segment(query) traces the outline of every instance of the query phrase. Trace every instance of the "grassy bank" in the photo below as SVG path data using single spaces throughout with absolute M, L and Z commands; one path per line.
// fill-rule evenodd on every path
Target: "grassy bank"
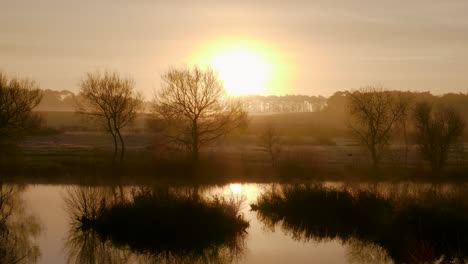
M 368 168 L 367 164 L 350 166 L 343 164 L 327 167 L 308 162 L 301 159 L 295 160 L 284 160 L 273 166 L 267 161 L 256 158 L 246 159 L 242 154 L 230 153 L 216 153 L 204 155 L 197 164 L 182 156 L 162 159 L 153 158 L 150 152 L 129 152 L 124 163 L 113 163 L 110 159 L 112 152 L 106 151 L 90 151 L 59 154 L 48 153 L 48 154 L 10 156 L 0 159 L 0 171 L 1 179 L 5 182 L 70 184 L 93 183 L 149 184 L 165 182 L 170 183 L 198 183 L 202 184 L 238 182 L 267 183 L 273 182 L 295 183 L 321 181 L 370 182 L 397 182 L 404 181 L 427 182 L 458 182 L 463 183 L 468 181 L 467 169 L 460 167 L 449 168 L 443 171 L 435 173 L 428 168 L 412 166 L 408 167 L 383 166 L 379 169 Z
M 402 162 L 401 146 L 393 146 L 388 157 L 382 161 L 380 169 L 374 170 L 362 149 L 345 139 L 334 139 L 335 145 L 323 145 L 309 144 L 305 141 L 289 142 L 284 148 L 275 164 L 272 164 L 269 154 L 256 144 L 239 138 L 232 141 L 227 140 L 203 149 L 199 164 L 193 163 L 184 152 L 168 148 L 151 134 L 127 134 L 126 138 L 128 145 L 123 163 L 112 163 L 113 152 L 111 138 L 107 135 L 96 133 L 64 133 L 51 136 L 37 136 L 28 138 L 16 148 L 2 150 L 0 154 L 0 174 L 4 180 L 12 182 L 63 183 L 81 183 L 85 181 L 122 181 L 126 183 L 178 182 L 209 183 L 244 182 L 288 182 L 327 181 L 436 181 L 465 182 L 468 178 L 468 166 L 464 159 L 454 160 L 443 172 L 433 173 L 427 165 L 418 158 L 416 149 L 412 149 L 408 155 L 408 163 Z

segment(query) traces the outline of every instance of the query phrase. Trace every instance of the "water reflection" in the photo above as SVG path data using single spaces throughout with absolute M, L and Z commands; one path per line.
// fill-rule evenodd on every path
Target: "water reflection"
M 66 207 L 70 221 L 70 229 L 65 247 L 68 249 L 68 254 L 67 263 L 127 263 L 129 257 L 128 253 L 113 246 L 111 242 L 102 240 L 98 232 L 89 226 L 88 221 L 92 219 L 96 219 L 103 209 L 113 203 L 119 198 L 115 195 L 114 188 L 108 187 L 96 187 L 82 186 L 78 187 L 68 187 L 64 198 Z
M 207 198 L 199 194 L 196 189 L 179 191 L 153 188 L 144 188 L 125 190 L 126 196 L 115 196 L 112 188 L 88 187 L 73 187 L 67 189 L 64 199 L 71 222 L 68 240 L 66 246 L 68 253 L 68 263 L 130 263 L 134 262 L 163 263 L 230 263 L 242 257 L 244 248 L 244 241 L 248 224 L 243 218 L 239 211 L 240 203 L 236 200 L 230 200 L 218 197 Z
M 33 263 L 37 262 L 40 256 L 39 248 L 34 239 L 37 237 L 41 230 L 38 219 L 27 213 L 24 201 L 21 199 L 21 195 L 23 188 L 18 186 L 6 185 L 0 183 L 0 263 Z
M 374 243 L 368 241 L 364 241 L 357 239 L 349 239 L 346 243 L 348 247 L 347 256 L 350 264 L 362 264 L 366 263 L 370 264 L 375 263 L 392 263 L 392 259 L 388 256 L 387 251 L 380 246 Z
M 403 193 L 397 190 L 387 189 L 383 192 L 377 188 L 372 189 L 352 188 L 331 188 L 320 185 L 298 185 L 277 187 L 259 197 L 258 202 L 252 205 L 252 209 L 258 213 L 258 218 L 269 227 L 273 228 L 278 224 L 295 239 L 302 240 L 326 241 L 336 239 L 347 245 L 349 261 L 357 263 L 381 263 L 393 261 L 397 263 L 418 263 L 449 262 L 455 260 L 467 260 L 468 254 L 468 186 L 453 187 L 449 190 L 443 187 L 435 187 L 422 191 Z

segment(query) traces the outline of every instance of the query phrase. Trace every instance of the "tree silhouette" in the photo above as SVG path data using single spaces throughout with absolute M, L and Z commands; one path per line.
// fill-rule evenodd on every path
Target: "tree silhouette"
M 273 167 L 275 167 L 277 164 L 280 154 L 282 150 L 282 142 L 280 136 L 279 136 L 277 131 L 273 125 L 269 124 L 263 129 L 263 130 L 259 137 L 259 145 L 262 149 L 264 151 L 268 153 Z
M 124 157 L 125 147 L 124 141 L 121 130 L 133 122 L 138 112 L 141 108 L 142 104 L 141 96 L 136 93 L 134 88 L 135 84 L 133 80 L 129 79 L 123 79 L 116 73 L 105 72 L 105 73 L 96 72 L 94 73 L 88 73 L 84 79 L 80 82 L 80 95 L 84 100 L 78 103 L 78 112 L 82 114 L 96 118 L 98 121 L 103 123 L 107 131 L 112 135 L 114 144 L 114 155 L 113 160 L 115 161 L 118 152 L 119 144 L 117 138 L 120 142 L 120 161 L 122 162 Z
M 10 78 L 1 72 L 0 73 L 0 143 L 8 139 L 11 143 L 15 137 L 22 135 L 29 130 L 40 125 L 41 119 L 39 115 L 32 110 L 41 102 L 42 94 L 35 82 L 25 79 Z
M 365 147 L 370 153 L 374 167 L 377 167 L 381 159 L 383 153 L 388 145 L 393 134 L 394 130 L 397 125 L 407 114 L 409 106 L 409 98 L 400 92 L 393 92 L 387 91 L 380 87 L 374 87 L 370 86 L 349 94 L 350 127 L 353 135 L 357 141 Z
M 416 129 L 416 140 L 423 158 L 428 161 L 434 171 L 438 171 L 442 169 L 447 161 L 450 148 L 455 145 L 463 134 L 465 123 L 459 112 L 458 112 L 452 108 L 442 107 L 435 108 L 433 104 L 425 103 L 420 103 L 416 106 L 413 117 Z
M 222 83 L 218 78 L 217 74 L 210 68 L 203 70 L 198 67 L 188 68 L 171 69 L 162 76 L 163 83 L 162 88 L 155 98 L 153 110 L 157 117 L 163 119 L 169 128 L 164 134 L 173 141 L 184 146 L 192 155 L 193 160 L 198 161 L 200 148 L 216 140 L 245 123 L 246 119 L 246 114 L 239 103 L 232 103 L 227 97 Z

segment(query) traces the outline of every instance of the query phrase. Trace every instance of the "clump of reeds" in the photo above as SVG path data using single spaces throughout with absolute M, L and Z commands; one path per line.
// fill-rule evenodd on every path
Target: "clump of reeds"
M 257 212 L 262 221 L 271 226 L 280 223 L 286 232 L 291 232 L 294 238 L 310 240 L 337 239 L 345 243 L 351 240 L 357 240 L 378 245 L 386 250 L 390 257 L 397 263 L 404 262 L 408 263 L 441 260 L 451 260 L 455 259 L 464 260 L 468 258 L 468 206 L 460 191 L 466 193 L 466 188 L 455 193 L 445 193 L 445 196 L 431 190 L 419 193 L 417 198 L 411 195 L 385 196 L 371 190 L 362 189 L 354 190 L 342 188 L 330 188 L 315 184 L 316 185 L 305 185 L 285 186 L 281 188 L 274 188 L 260 197 L 257 202 L 250 207 Z
M 168 189 L 148 188 L 141 188 L 133 191 L 127 198 L 112 202 L 94 197 L 89 199 L 75 191 L 70 197 L 81 198 L 82 202 L 76 203 L 81 210 L 81 214 L 74 213 L 74 219 L 80 223 L 77 228 L 81 230 L 92 229 L 104 242 L 109 240 L 117 247 L 125 247 L 134 252 L 143 253 L 157 259 L 164 255 L 172 258 L 189 260 L 194 263 L 209 256 L 215 258 L 238 255 L 242 251 L 245 234 L 249 224 L 240 213 L 240 205 L 237 200 L 218 197 L 204 197 L 196 191 L 182 192 Z M 88 191 L 89 194 L 94 196 L 95 192 Z

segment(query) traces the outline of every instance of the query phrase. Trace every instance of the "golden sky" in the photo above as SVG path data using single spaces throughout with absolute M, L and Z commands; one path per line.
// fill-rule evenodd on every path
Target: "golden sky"
M 251 91 L 269 94 L 287 94 L 329 95 L 338 90 L 354 89 L 370 84 L 381 84 L 394 89 L 422 91 L 428 90 L 438 94 L 450 92 L 468 92 L 468 1 L 457 0 L 443 1 L 438 0 L 388 1 L 361 0 L 357 1 L 254 1 L 184 1 L 128 0 L 22 0 L 8 1 L 0 2 L 0 69 L 8 73 L 37 80 L 43 88 L 77 91 L 79 80 L 87 71 L 109 69 L 134 78 L 138 89 L 148 96 L 161 85 L 159 77 L 169 66 L 189 65 L 195 63 L 217 62 L 224 71 L 225 84 L 245 85 L 242 93 Z M 240 64 L 247 60 L 246 67 L 232 66 L 231 61 Z M 248 76 L 238 81 L 238 76 Z

